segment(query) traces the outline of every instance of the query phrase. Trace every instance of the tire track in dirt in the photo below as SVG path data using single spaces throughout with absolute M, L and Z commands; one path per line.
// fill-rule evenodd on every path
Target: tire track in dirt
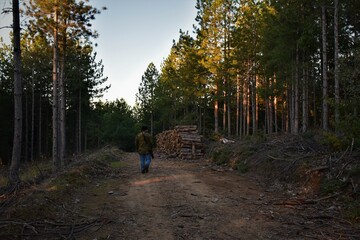
M 269 221 L 267 214 L 263 214 L 264 209 L 259 199 L 262 189 L 254 182 L 237 175 L 233 172 L 221 172 L 213 171 L 207 166 L 205 160 L 186 162 L 178 160 L 154 159 L 149 174 L 140 174 L 138 155 L 131 152 L 124 161 L 128 164 L 123 175 L 111 181 L 107 180 L 101 184 L 106 185 L 106 191 L 115 191 L 112 195 L 99 194 L 92 206 L 106 206 L 101 214 L 112 221 L 96 232 L 97 239 L 105 238 L 110 239 L 164 239 L 168 240 L 175 239 L 270 239 L 275 232 L 268 230 L 274 228 L 274 222 Z M 88 202 L 94 201 L 95 197 L 89 197 Z

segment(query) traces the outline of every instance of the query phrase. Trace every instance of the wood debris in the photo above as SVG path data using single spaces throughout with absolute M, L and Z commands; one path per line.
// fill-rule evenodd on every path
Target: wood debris
M 174 129 L 165 131 L 161 133 L 156 136 L 157 147 L 158 151 L 166 154 L 170 157 L 178 157 L 182 159 L 196 159 L 204 156 L 204 146 L 202 136 L 198 133 L 196 125 L 178 125 Z

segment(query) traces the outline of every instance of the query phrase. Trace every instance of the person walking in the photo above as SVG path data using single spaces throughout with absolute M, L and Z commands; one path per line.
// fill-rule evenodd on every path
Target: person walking
M 141 129 L 141 132 L 137 135 L 135 139 L 135 143 L 136 149 L 140 156 L 140 163 L 141 173 L 146 173 L 150 170 L 149 169 L 153 156 L 153 147 L 152 138 L 150 134 L 148 132 L 148 127 L 144 125 Z

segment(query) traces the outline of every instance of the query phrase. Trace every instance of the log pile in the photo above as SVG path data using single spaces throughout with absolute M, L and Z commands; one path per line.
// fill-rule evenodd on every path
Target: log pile
M 179 157 L 182 159 L 195 159 L 204 156 L 204 149 L 202 140 L 202 136 L 197 132 L 197 126 L 193 125 L 181 125 L 176 127 L 172 130 L 168 130 L 161 133 L 156 136 L 157 146 L 158 151 L 162 152 L 166 154 L 170 157 Z

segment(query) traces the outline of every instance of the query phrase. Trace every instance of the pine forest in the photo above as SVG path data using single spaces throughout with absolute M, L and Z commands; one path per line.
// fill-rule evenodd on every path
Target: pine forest
M 3 9 L 3 14 L 13 14 L 11 44 L 0 42 L 0 155 L 2 164 L 10 167 L 10 181 L 19 181 L 17 173 L 22 162 L 32 162 L 44 159 L 51 160 L 54 172 L 68 163 L 69 157 L 110 144 L 126 151 L 134 151 L 133 140 L 141 125 L 149 125 L 152 136 L 180 125 L 196 125 L 200 134 L 213 139 L 222 136 L 232 139 L 242 139 L 248 136 L 278 133 L 304 134 L 318 130 L 347 142 L 359 143 L 360 128 L 358 110 L 360 99 L 359 65 L 360 61 L 360 0 L 198 0 L 193 2 L 197 12 L 192 33 L 180 29 L 178 39 L 174 40 L 169 56 L 165 56 L 159 70 L 151 61 L 144 71 L 136 98 L 136 104 L 132 108 L 120 95 L 117 101 L 101 101 L 101 96 L 110 86 L 104 73 L 104 63 L 96 58 L 96 39 L 101 38 L 92 27 L 93 20 L 107 8 L 98 9 L 91 6 L 88 1 L 62 0 L 43 1 L 39 0 L 22 1 L 12 0 L 12 9 Z

